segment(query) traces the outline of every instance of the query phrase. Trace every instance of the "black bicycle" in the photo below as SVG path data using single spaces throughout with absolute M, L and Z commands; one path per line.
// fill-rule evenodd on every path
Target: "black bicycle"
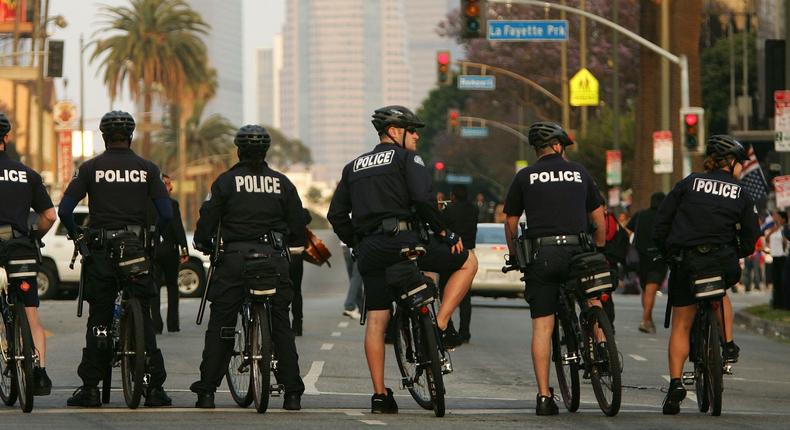
M 420 275 L 421 282 L 405 285 L 398 289 L 400 298 L 396 302 L 395 312 L 393 317 L 396 330 L 395 350 L 397 363 L 402 377 L 402 387 L 407 389 L 418 404 L 425 409 L 434 411 L 435 416 L 440 417 L 445 416 L 445 388 L 442 376 L 453 372 L 449 352 L 443 348 L 436 322 L 435 300 L 438 295 L 432 281 Z M 415 260 L 426 252 L 422 247 L 402 249 L 401 254 L 414 268 L 419 273 Z
M 38 359 L 24 305 L 19 287 L 9 284 L 7 289 L 0 290 L 0 310 L 2 314 L 2 324 L 0 324 L 0 398 L 6 406 L 13 406 L 18 399 L 22 411 L 28 413 L 32 411 L 34 403 L 33 386 L 33 369 Z

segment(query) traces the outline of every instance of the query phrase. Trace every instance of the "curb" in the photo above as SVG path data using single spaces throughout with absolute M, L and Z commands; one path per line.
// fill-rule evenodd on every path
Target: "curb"
M 785 340 L 790 340 L 790 325 L 773 321 L 769 321 L 747 313 L 743 311 L 737 311 L 734 316 L 734 323 L 738 326 L 768 337 L 773 337 Z

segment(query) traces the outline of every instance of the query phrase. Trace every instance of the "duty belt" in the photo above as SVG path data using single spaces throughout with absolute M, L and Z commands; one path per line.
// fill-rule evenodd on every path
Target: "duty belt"
M 575 245 L 582 245 L 583 243 L 581 239 L 578 235 L 557 235 L 555 236 L 550 236 L 535 238 L 534 241 L 537 246 L 552 246 Z
M 406 220 L 401 220 L 397 222 L 398 231 L 411 231 L 413 226 L 411 222 Z M 382 224 L 378 224 L 380 225 L 368 233 L 368 235 L 386 233 L 390 234 L 393 231 L 386 229 Z

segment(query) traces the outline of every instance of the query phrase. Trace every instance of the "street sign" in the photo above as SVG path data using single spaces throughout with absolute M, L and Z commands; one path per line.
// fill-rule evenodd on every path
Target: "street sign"
M 622 183 L 622 162 L 621 151 L 617 150 L 606 150 L 606 181 L 608 186 L 619 185 Z
M 655 131 L 653 134 L 654 172 L 655 174 L 673 173 L 673 143 L 671 131 L 667 130 Z
M 774 92 L 775 108 L 775 129 L 776 133 L 775 142 L 775 151 L 780 152 L 790 152 L 790 90 L 778 90 Z
M 784 209 L 790 207 L 790 175 L 786 175 L 784 176 L 778 176 L 773 179 L 776 199 L 776 205 L 777 209 Z
M 570 89 L 570 104 L 573 106 L 599 106 L 599 85 L 598 81 L 587 68 L 582 68 L 571 78 L 569 83 Z
M 72 135 L 72 130 L 68 129 L 57 131 L 57 140 L 59 152 L 57 167 L 59 175 L 58 176 L 58 182 L 61 184 L 68 184 L 72 178 L 73 172 Z
M 60 100 L 53 106 L 53 121 L 59 126 L 68 126 L 78 118 L 77 109 L 75 104 L 68 100 Z
M 522 169 L 528 167 L 528 160 L 516 160 L 515 163 L 515 169 L 516 173 Z
M 463 174 L 457 174 L 447 173 L 445 180 L 448 184 L 470 184 L 474 181 L 471 175 Z
M 459 75 L 457 87 L 462 90 L 494 90 L 496 87 L 496 83 L 495 76 L 491 75 Z
M 487 38 L 491 41 L 568 41 L 568 20 L 490 20 L 488 23 L 488 29 Z
M 490 135 L 487 127 L 469 127 L 465 126 L 461 128 L 460 136 L 464 138 L 486 138 Z

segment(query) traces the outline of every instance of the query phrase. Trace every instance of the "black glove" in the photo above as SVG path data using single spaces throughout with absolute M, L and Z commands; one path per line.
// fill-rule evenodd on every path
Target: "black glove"
M 460 240 L 460 236 L 459 236 L 455 233 L 448 230 L 446 230 L 446 234 L 445 235 L 442 239 L 448 246 L 452 247 L 456 245 Z
M 205 255 L 211 255 L 213 251 L 213 244 L 209 242 L 201 242 L 193 241 L 193 248 Z
M 87 229 L 78 226 L 73 233 L 68 233 L 67 236 L 70 240 L 72 240 L 82 256 L 88 256 L 89 252 L 88 249 L 88 245 L 89 239 Z
M 516 255 L 514 255 L 508 254 L 505 260 L 505 265 L 511 267 L 518 266 L 518 261 Z

